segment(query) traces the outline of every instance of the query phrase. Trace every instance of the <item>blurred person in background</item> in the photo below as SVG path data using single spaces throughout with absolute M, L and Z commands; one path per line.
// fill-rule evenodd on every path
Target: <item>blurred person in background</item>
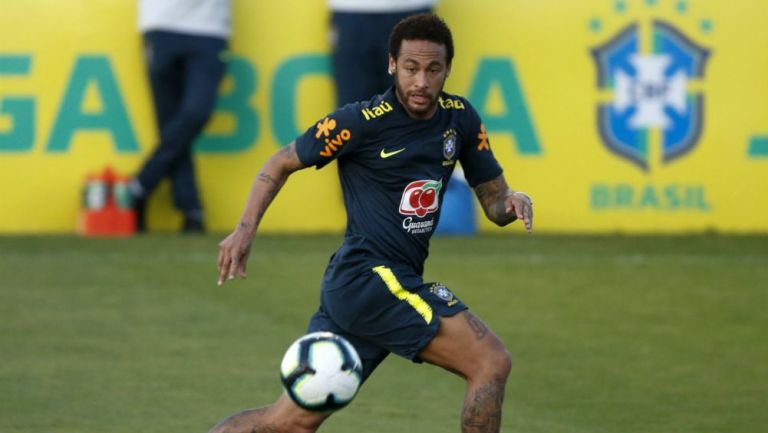
M 146 231 L 145 211 L 147 199 L 164 177 L 172 181 L 172 192 L 175 205 L 182 213 L 184 218 L 182 232 L 204 232 L 204 216 L 197 183 L 193 158 L 193 144 L 209 119 L 215 106 L 218 88 L 226 69 L 225 56 L 231 32 L 231 0 L 138 0 L 138 26 L 143 36 L 145 55 L 159 134 L 159 143 L 131 182 L 130 187 L 137 216 L 137 230 Z
M 387 72 L 388 38 L 393 27 L 401 20 L 411 15 L 432 11 L 438 0 L 328 0 L 328 5 L 331 11 L 331 25 L 330 36 L 333 59 L 333 72 L 336 90 L 337 106 L 370 99 L 373 95 L 381 93 L 391 86 L 392 78 Z

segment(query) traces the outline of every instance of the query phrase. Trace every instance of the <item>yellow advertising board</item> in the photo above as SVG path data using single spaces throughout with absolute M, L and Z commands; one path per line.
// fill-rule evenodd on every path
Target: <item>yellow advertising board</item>
M 511 187 L 529 192 L 535 200 L 536 230 L 544 232 L 768 232 L 768 59 L 762 47 L 768 46 L 768 3 L 760 0 L 548 0 L 442 0 L 437 9 L 454 31 L 457 55 L 445 90 L 467 96 L 481 115 Z M 135 171 L 154 146 L 157 137 L 132 1 L 90 0 L 71 1 L 29 0 L 4 4 L 0 25 L 0 233 L 71 232 L 75 230 L 83 178 L 109 164 L 125 174 Z M 261 164 L 276 150 L 334 108 L 328 42 L 328 12 L 323 0 L 262 1 L 235 0 L 230 69 L 220 91 L 217 112 L 196 147 L 196 159 L 208 224 L 212 230 L 228 230 L 236 224 L 253 178 Z M 346 221 L 335 169 L 331 168 L 303 171 L 294 175 L 265 217 L 263 231 L 315 232 L 343 230 Z M 172 210 L 167 186 L 151 199 L 150 228 L 175 229 L 180 220 Z M 481 230 L 497 230 L 484 221 Z

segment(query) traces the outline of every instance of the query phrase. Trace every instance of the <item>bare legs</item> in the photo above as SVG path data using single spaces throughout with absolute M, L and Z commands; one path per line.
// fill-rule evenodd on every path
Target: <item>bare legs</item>
M 267 421 L 268 413 L 273 406 L 266 406 L 264 407 L 246 410 L 231 416 L 223 420 L 211 429 L 210 433 L 250 433 L 261 432 L 265 433 L 278 431 L 276 427 Z
M 502 408 L 506 381 L 511 368 L 510 356 L 503 344 L 482 321 L 468 310 L 452 317 L 441 317 L 441 325 L 437 335 L 419 355 L 424 361 L 437 365 L 466 378 L 467 388 L 461 415 L 461 433 L 498 433 L 500 429 Z M 228 417 L 213 428 L 209 433 L 314 433 L 330 414 L 314 413 L 300 408 L 283 394 L 274 405 L 250 409 Z
M 209 433 L 312 433 L 316 431 L 329 414 L 309 412 L 296 406 L 286 395 L 282 395 L 274 405 L 242 411 L 223 420 L 211 429 Z
M 453 317 L 441 319 L 441 327 L 438 334 L 419 355 L 423 360 L 442 367 L 465 378 L 467 382 L 467 389 L 461 416 L 462 433 L 499 433 L 501 422 L 501 414 L 506 381 L 511 368 L 510 356 L 501 342 L 481 320 L 467 310 Z

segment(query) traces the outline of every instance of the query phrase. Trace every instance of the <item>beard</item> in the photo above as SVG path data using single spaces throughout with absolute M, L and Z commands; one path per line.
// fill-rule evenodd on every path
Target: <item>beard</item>
M 397 76 L 395 73 L 394 80 L 395 88 L 398 99 L 409 114 L 418 119 L 423 119 L 431 116 L 435 109 L 438 102 L 439 95 L 443 88 L 444 80 L 437 92 L 432 95 L 428 89 L 420 91 L 409 91 L 401 87 Z M 416 106 L 411 105 L 411 97 L 423 98 L 427 99 L 426 105 L 420 104 Z

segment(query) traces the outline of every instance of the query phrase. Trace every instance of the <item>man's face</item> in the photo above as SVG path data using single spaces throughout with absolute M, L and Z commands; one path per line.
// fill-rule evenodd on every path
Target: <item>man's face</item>
M 419 119 L 429 119 L 435 113 L 439 94 L 450 71 L 450 66 L 446 60 L 446 49 L 444 45 L 424 40 L 402 40 L 398 59 L 389 56 L 389 70 L 394 73 L 397 98 L 412 118 Z

